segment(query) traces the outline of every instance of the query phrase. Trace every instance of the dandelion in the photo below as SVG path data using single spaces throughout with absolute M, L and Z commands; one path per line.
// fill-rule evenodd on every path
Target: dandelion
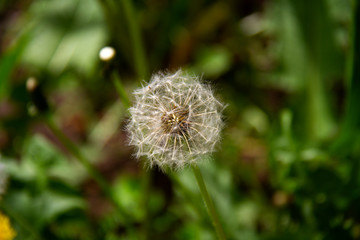
M 216 143 L 220 140 L 220 132 L 223 126 L 221 115 L 224 105 L 215 98 L 212 91 L 209 86 L 201 83 L 199 77 L 187 75 L 180 70 L 171 75 L 161 74 L 154 75 L 148 85 L 139 89 L 134 92 L 135 98 L 135 105 L 130 108 L 131 117 L 127 127 L 130 134 L 130 144 L 137 147 L 137 157 L 146 156 L 150 167 L 158 166 L 162 169 L 180 169 L 187 165 L 191 165 L 205 203 L 219 239 L 224 240 L 225 236 L 221 226 L 220 221 L 205 184 L 201 173 L 195 162 L 214 152 Z
M 221 115 L 224 105 L 215 98 L 211 89 L 206 85 L 200 82 L 199 77 L 187 75 L 180 70 L 171 75 L 161 74 L 154 75 L 148 85 L 139 89 L 134 92 L 135 98 L 135 105 L 130 108 L 131 117 L 127 127 L 130 134 L 130 144 L 137 147 L 136 157 L 146 156 L 149 160 L 148 164 L 152 167 L 156 165 L 163 169 L 167 167 L 174 169 L 181 169 L 186 165 L 195 163 L 206 155 L 214 152 L 216 143 L 219 141 L 221 129 L 223 125 Z
M 10 240 L 14 239 L 14 238 L 16 234 L 12 227 L 11 226 L 9 218 L 1 213 L 0 214 L 0 240 Z

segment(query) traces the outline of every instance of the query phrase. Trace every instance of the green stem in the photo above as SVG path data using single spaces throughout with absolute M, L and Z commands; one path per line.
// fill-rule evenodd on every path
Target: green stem
M 117 201 L 113 199 L 110 188 L 108 185 L 106 181 L 101 175 L 90 163 L 82 154 L 75 144 L 63 134 L 61 130 L 57 127 L 53 120 L 50 116 L 46 116 L 46 122 L 49 127 L 56 136 L 69 152 L 85 167 L 87 171 L 97 183 L 100 187 L 106 194 L 106 195 L 111 196 L 112 201 L 117 202 Z
M 117 92 L 119 96 L 126 108 L 129 108 L 130 106 L 130 101 L 126 92 L 120 79 L 119 75 L 115 72 L 114 72 L 112 76 L 112 80 Z
M 142 178 L 142 182 L 144 189 L 142 201 L 142 205 L 144 209 L 145 213 L 144 220 L 145 218 L 144 223 L 142 227 L 143 240 L 146 240 L 148 237 L 150 218 L 150 214 L 149 210 L 148 203 L 150 197 L 151 185 L 151 174 L 150 170 L 149 172 L 144 169 L 143 171 Z M 128 96 L 124 88 L 120 78 L 118 74 L 115 71 L 112 76 L 112 80 L 118 94 L 124 105 L 127 109 L 130 107 L 130 101 Z
M 349 58 L 348 75 L 348 80 L 349 84 L 348 88 L 347 105 L 343 129 L 343 134 L 339 136 L 343 139 L 344 145 L 351 146 L 350 150 L 354 156 L 350 157 L 352 168 L 350 175 L 349 187 L 350 185 L 357 186 L 358 180 L 360 174 L 359 165 L 360 165 L 359 160 L 357 157 L 358 151 L 352 149 L 356 149 L 356 145 L 354 143 L 359 142 L 357 137 L 360 130 L 359 128 L 360 120 L 360 114 L 358 110 L 358 104 L 360 100 L 360 42 L 360 29 L 359 31 L 360 23 L 360 2 L 356 0 L 353 3 L 353 17 L 351 37 L 351 49 Z
M 342 130 L 338 138 L 334 147 L 336 151 L 341 151 L 344 149 L 348 149 L 353 146 L 356 141 L 354 141 L 354 137 L 356 137 L 359 130 L 360 117 L 360 113 L 358 110 L 358 104 L 360 100 L 360 32 L 360 2 L 357 0 L 353 2 L 353 13 L 352 28 L 350 34 L 351 43 L 349 53 L 347 60 L 346 78 L 347 82 L 347 96 L 346 103 L 345 116 L 342 125 Z
M 138 24 L 133 5 L 131 0 L 123 0 L 121 1 L 126 21 L 129 28 L 129 33 L 134 55 L 134 64 L 138 79 L 146 79 L 148 72 L 145 55 L 144 47 L 142 42 L 140 28 Z M 143 205 L 145 209 L 145 221 L 143 227 L 143 231 L 144 239 L 147 239 L 147 234 L 149 229 L 150 215 L 148 201 L 151 189 L 151 174 L 144 169 L 142 183 L 144 187 Z M 130 102 L 118 75 L 115 72 L 112 78 L 113 78 L 113 82 L 120 97 L 123 101 L 124 105 L 128 108 L 130 107 Z
M 143 239 L 146 240 L 147 240 L 149 235 L 150 229 L 151 217 L 149 209 L 149 204 L 151 187 L 152 181 L 151 183 L 152 176 L 152 172 L 150 171 L 143 170 L 143 171 L 147 171 L 142 173 L 142 182 L 144 189 L 144 191 L 142 201 L 141 203 L 144 210 L 144 214 L 145 214 L 143 223 L 142 228 Z
M 308 136 L 310 140 L 322 140 L 327 138 L 332 133 L 334 128 L 334 124 L 329 110 L 324 83 L 318 66 L 315 62 L 311 63 L 308 59 L 307 83 L 306 94 L 307 92 L 307 102 L 308 120 L 307 124 Z
M 133 44 L 134 56 L 135 66 L 137 73 L 137 74 L 140 79 L 145 79 L 147 75 L 147 67 L 145 58 L 144 49 L 141 39 L 141 35 L 139 26 L 137 22 L 133 5 L 131 0 L 121 0 L 124 9 L 124 13 L 129 27 L 129 32 L 132 44 Z
M 142 182 L 144 189 L 142 201 L 142 205 L 144 209 L 145 214 L 144 219 L 145 219 L 142 228 L 143 239 L 145 240 L 148 239 L 149 226 L 150 220 L 150 215 L 148 203 L 150 197 L 151 185 L 151 174 L 150 170 L 149 172 L 144 169 L 143 168 L 142 181 Z M 127 109 L 130 107 L 130 101 L 128 96 L 121 81 L 120 77 L 118 73 L 114 71 L 112 75 L 112 80 L 120 99 L 121 99 L 124 105 Z
M 207 207 L 208 212 L 210 216 L 215 229 L 218 237 L 220 240 L 224 240 L 226 239 L 218 216 L 214 206 L 211 198 L 208 192 L 205 184 L 200 170 L 196 164 L 192 165 L 192 169 L 197 181 L 199 187 L 203 198 Z
M 105 179 L 92 165 L 84 156 L 75 144 L 67 137 L 63 133 L 57 126 L 49 114 L 45 118 L 46 123 L 52 131 L 69 152 L 83 165 L 89 174 L 96 182 L 108 198 L 110 200 L 111 200 L 118 211 L 121 217 L 124 221 L 125 226 L 128 231 L 131 235 L 135 236 L 135 232 L 133 228 L 129 225 L 127 221 L 129 218 L 128 214 L 119 202 Z

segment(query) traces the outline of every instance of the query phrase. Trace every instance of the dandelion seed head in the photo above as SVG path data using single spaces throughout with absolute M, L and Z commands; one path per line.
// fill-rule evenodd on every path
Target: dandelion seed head
M 215 98 L 211 89 L 206 85 L 201 83 L 199 77 L 187 75 L 180 70 L 173 74 L 155 74 L 148 85 L 134 91 L 135 103 L 130 109 L 131 116 L 127 127 L 129 134 L 130 144 L 135 146 L 137 150 L 136 155 L 139 158 L 144 155 L 149 161 L 147 162 L 150 167 L 157 166 L 163 169 L 168 167 L 172 169 L 181 169 L 186 165 L 191 164 L 210 154 L 215 151 L 215 147 L 220 138 L 220 132 L 223 126 L 221 115 L 224 106 Z

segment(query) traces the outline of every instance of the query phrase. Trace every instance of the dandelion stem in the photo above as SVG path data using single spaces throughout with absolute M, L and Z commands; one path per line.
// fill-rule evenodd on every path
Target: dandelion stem
M 200 170 L 196 164 L 193 164 L 192 167 L 193 172 L 195 176 L 199 187 L 203 198 L 215 229 L 218 237 L 220 240 L 224 240 L 226 239 L 218 216 L 216 210 L 214 206 L 211 198 L 208 192 L 205 184 Z
M 148 236 L 150 228 L 151 219 L 148 202 L 149 202 L 150 196 L 151 187 L 152 181 L 151 183 L 152 176 L 152 172 L 150 171 L 142 174 L 142 182 L 144 189 L 142 205 L 143 205 L 144 211 L 145 217 L 144 215 L 144 220 L 142 228 L 143 239 L 146 240 L 148 239 Z

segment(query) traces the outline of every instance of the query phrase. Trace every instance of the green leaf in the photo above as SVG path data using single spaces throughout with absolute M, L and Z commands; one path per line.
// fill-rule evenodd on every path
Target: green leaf
M 0 99 L 4 98 L 4 97 L 8 96 L 10 90 L 9 86 L 11 78 L 11 75 L 19 59 L 22 54 L 25 47 L 27 43 L 27 38 L 28 37 L 24 36 L 20 38 L 20 39 L 14 46 L 6 51 L 0 58 Z
M 200 51 L 197 62 L 195 68 L 198 72 L 204 73 L 206 77 L 217 77 L 226 72 L 231 66 L 231 56 L 230 52 L 226 49 L 220 46 L 214 46 L 216 47 L 207 48 Z
M 119 201 L 129 213 L 133 216 L 138 220 L 143 219 L 145 212 L 141 205 L 142 204 L 143 190 L 142 186 L 139 179 L 133 177 L 128 175 L 123 175 L 116 180 L 114 184 L 113 190 Z
M 55 1 L 47 1 L 41 0 L 33 3 L 29 11 L 31 18 L 29 25 L 33 27 L 30 31 L 31 39 L 22 59 L 26 63 L 42 69 L 47 70 L 55 74 L 60 74 L 66 69 L 70 67 L 74 68 L 86 74 L 90 75 L 98 59 L 98 52 L 105 42 L 105 28 L 101 12 L 94 0 L 75 1 L 71 0 Z

